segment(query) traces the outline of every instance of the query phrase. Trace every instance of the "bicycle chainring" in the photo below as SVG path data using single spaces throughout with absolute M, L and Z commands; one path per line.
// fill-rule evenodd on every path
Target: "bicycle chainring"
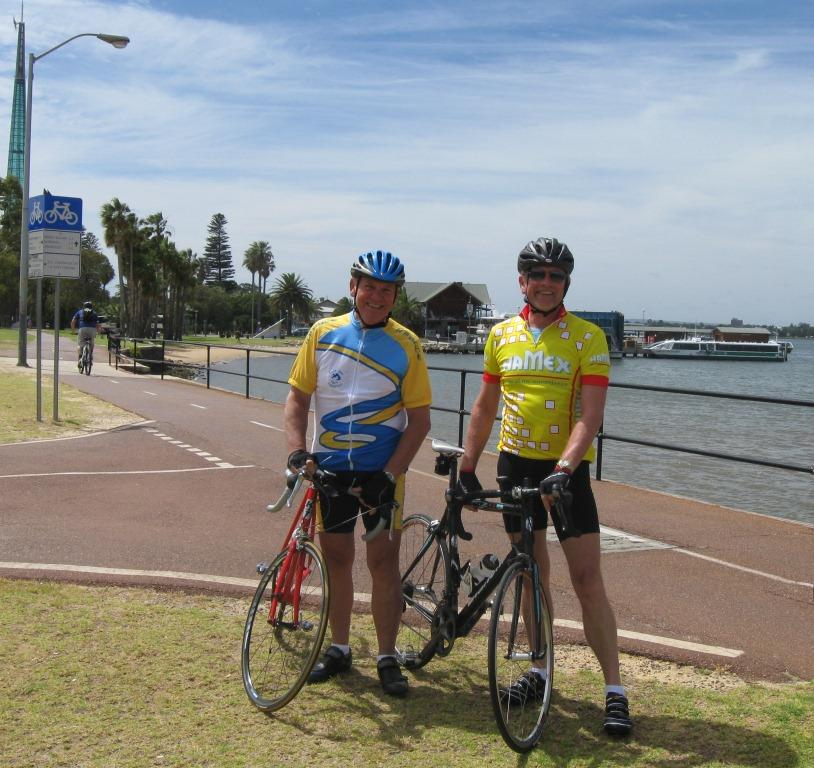
M 456 637 L 456 617 L 455 612 L 445 605 L 440 605 L 436 611 L 433 620 L 433 634 L 436 639 L 435 653 L 443 657 L 448 655 L 452 650 Z

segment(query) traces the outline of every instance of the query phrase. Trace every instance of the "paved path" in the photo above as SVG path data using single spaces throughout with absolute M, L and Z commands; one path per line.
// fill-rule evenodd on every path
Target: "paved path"
M 135 584 L 169 584 L 227 592 L 252 590 L 255 580 L 254 565 L 278 550 L 291 516 L 265 513 L 264 504 L 280 495 L 286 453 L 281 434 L 282 407 L 181 381 L 128 374 L 98 362 L 91 377 L 79 376 L 67 362 L 60 371 L 61 380 L 142 416 L 143 423 L 80 438 L 0 446 L 0 575 Z M 814 614 L 814 527 L 667 496 L 606 481 L 595 484 L 603 528 L 603 570 L 617 617 L 621 647 L 625 651 L 708 667 L 727 667 L 748 678 L 777 680 L 814 679 L 814 659 L 810 640 Z M 408 510 L 440 515 L 444 479 L 432 474 L 433 454 L 427 441 L 408 475 Z M 552 542 L 552 585 L 560 639 L 583 642 L 580 617 L 559 546 Z M 466 553 L 474 557 L 487 551 L 503 554 L 506 548 L 499 518 L 487 513 L 469 513 L 466 525 L 476 534 Z M 367 603 L 368 579 L 362 556 L 357 564 L 356 587 L 360 609 Z M 493 475 L 495 457 L 485 457 L 481 477 Z M 5 375 L 15 360 L 0 358 L 0 375 Z

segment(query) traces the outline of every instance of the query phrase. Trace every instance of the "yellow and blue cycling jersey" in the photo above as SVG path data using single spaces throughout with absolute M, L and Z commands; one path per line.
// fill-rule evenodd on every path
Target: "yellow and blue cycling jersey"
M 393 453 L 407 423 L 406 409 L 428 406 L 431 402 L 431 389 L 424 355 L 417 337 L 409 330 L 391 319 L 381 328 L 364 328 L 353 312 L 342 316 L 323 319 L 312 326 L 297 356 L 289 377 L 289 384 L 314 397 L 315 426 L 312 450 L 323 467 L 334 470 L 376 471 L 383 468 Z
M 504 404 L 498 449 L 522 457 L 536 459 L 558 459 L 564 450 L 573 427 L 581 412 L 581 392 L 583 384 L 608 387 L 610 362 L 606 337 L 599 327 L 563 309 L 557 319 L 541 331 L 536 341 L 527 323 L 528 311 L 528 306 L 519 314 L 492 327 L 484 349 L 484 381 L 500 384 Z M 584 459 L 593 461 L 595 451 L 592 445 Z

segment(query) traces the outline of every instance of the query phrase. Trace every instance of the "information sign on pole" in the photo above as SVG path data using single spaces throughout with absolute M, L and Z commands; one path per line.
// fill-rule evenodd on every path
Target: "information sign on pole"
M 78 198 L 58 197 L 48 194 L 30 198 L 28 211 L 29 247 L 29 278 L 58 277 L 78 279 L 81 273 L 80 242 L 82 227 L 82 200 Z

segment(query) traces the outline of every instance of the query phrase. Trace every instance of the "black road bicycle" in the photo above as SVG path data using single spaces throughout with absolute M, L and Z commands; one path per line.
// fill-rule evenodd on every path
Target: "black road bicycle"
M 464 453 L 462 448 L 433 439 L 432 448 L 436 453 L 435 474 L 449 476 L 445 510 L 440 520 L 432 520 L 426 515 L 410 515 L 403 521 L 400 560 L 402 579 L 403 610 L 397 641 L 397 657 L 406 669 L 417 669 L 435 657 L 450 654 L 456 638 L 466 636 L 491 606 L 491 619 L 488 632 L 488 671 L 490 696 L 498 728 L 509 747 L 518 752 L 530 751 L 541 737 L 550 706 L 554 664 L 553 631 L 550 611 L 540 582 L 539 567 L 533 555 L 533 499 L 540 494 L 538 486 L 529 483 L 500 490 L 487 490 L 464 496 L 456 494 L 458 459 Z M 521 536 L 501 563 L 494 555 L 485 555 L 479 565 L 460 564 L 458 539 L 472 539 L 463 527 L 461 514 L 464 505 L 522 517 Z M 512 684 L 529 671 L 532 665 L 547 672 L 547 684 L 525 695 Z M 560 519 L 566 519 L 565 495 L 555 502 Z M 470 600 L 459 608 L 462 585 L 469 590 Z

